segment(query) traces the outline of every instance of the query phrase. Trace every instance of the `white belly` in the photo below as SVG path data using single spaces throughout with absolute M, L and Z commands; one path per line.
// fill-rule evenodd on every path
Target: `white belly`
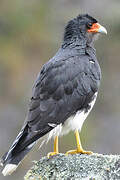
M 74 115 L 70 117 L 66 120 L 64 124 L 61 124 L 57 126 L 52 130 L 50 132 L 48 135 L 47 139 L 49 140 L 49 139 L 53 137 L 54 138 L 56 136 L 60 136 L 64 135 L 68 133 L 72 130 L 73 131 L 77 129 L 80 131 L 81 131 L 82 126 L 85 120 L 92 109 L 95 103 L 97 97 L 97 93 L 95 93 L 95 97 L 91 103 L 89 103 L 90 108 L 86 113 L 85 110 L 81 110 L 79 111 Z

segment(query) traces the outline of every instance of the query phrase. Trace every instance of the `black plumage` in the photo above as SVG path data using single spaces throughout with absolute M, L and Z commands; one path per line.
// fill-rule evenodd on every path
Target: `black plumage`
M 76 18 L 70 21 L 66 26 L 62 45 L 54 57 L 47 62 L 42 68 L 38 76 L 33 88 L 32 97 L 29 106 L 28 114 L 26 120 L 22 129 L 8 152 L 3 156 L 2 161 L 3 165 L 10 164 L 14 164 L 18 165 L 25 155 L 32 147 L 38 139 L 46 134 L 56 127 L 57 125 L 62 124 L 64 125 L 65 121 L 79 110 L 87 112 L 90 107 L 90 103 L 94 98 L 95 93 L 97 92 L 99 87 L 101 76 L 101 71 L 98 62 L 96 58 L 96 52 L 93 46 L 93 41 L 95 34 L 90 35 L 87 31 L 90 27 L 90 23 L 97 23 L 97 20 L 88 15 L 80 15 Z

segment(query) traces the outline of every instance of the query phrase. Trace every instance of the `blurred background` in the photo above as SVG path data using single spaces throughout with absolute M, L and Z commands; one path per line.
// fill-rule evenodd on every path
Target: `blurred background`
M 84 124 L 81 134 L 81 138 L 83 146 L 85 149 L 100 153 L 109 154 L 120 154 L 120 143 L 119 139 L 120 135 L 120 0 L 103 0 L 99 1 L 93 0 L 25 0 L 0 0 L 0 157 L 6 152 L 18 133 L 24 121 L 27 111 L 30 95 L 31 97 L 32 88 L 34 81 L 43 64 L 49 60 L 56 52 L 61 45 L 64 27 L 67 21 L 81 13 L 88 13 L 99 20 L 99 23 L 106 27 L 108 34 L 107 36 L 102 35 L 96 43 L 95 46 L 97 50 L 97 55 L 102 71 L 102 80 L 98 98 L 94 108 Z M 47 146 L 45 145 L 39 150 L 40 143 L 32 150 L 14 174 L 8 177 L 3 177 L 0 172 L 0 180 L 21 180 L 27 171 L 32 165 L 32 160 L 38 160 L 52 150 L 53 141 L 50 141 Z M 60 138 L 60 152 L 65 152 L 68 150 L 75 148 L 76 144 L 74 134 L 72 133 Z

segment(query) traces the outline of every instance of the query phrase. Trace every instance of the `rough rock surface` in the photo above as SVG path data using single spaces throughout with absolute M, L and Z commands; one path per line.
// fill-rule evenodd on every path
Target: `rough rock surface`
M 44 157 L 37 162 L 35 162 L 34 166 L 28 171 L 24 178 L 26 180 L 49 180 L 47 179 L 54 180 L 120 180 L 120 156 L 118 155 L 105 155 L 99 154 L 87 155 L 79 154 L 73 155 L 69 155 L 67 156 L 63 154 L 59 154 L 59 155 L 54 156 L 49 159 L 46 157 Z

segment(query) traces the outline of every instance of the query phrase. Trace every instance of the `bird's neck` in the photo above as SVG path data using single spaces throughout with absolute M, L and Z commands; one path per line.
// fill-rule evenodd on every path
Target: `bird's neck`
M 96 54 L 96 49 L 95 51 L 93 43 L 89 43 L 86 38 L 87 37 L 81 36 L 79 37 L 74 37 L 70 39 L 66 39 L 63 43 L 62 45 L 62 49 L 66 50 L 70 50 L 71 52 L 73 51 L 78 53 L 82 55 L 82 54 L 86 54 L 86 52 L 90 54 L 92 54 L 90 53 Z

